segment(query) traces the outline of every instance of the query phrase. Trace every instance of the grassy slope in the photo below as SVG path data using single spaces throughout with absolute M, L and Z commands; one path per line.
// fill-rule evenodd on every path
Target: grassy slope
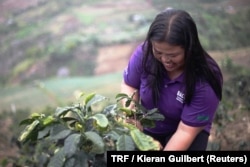
M 119 73 L 114 73 L 100 76 L 88 77 L 83 77 L 61 78 L 57 78 L 44 81 L 39 85 L 43 85 L 45 89 L 42 89 L 35 85 L 17 86 L 11 88 L 3 89 L 0 88 L 0 111 L 7 110 L 14 106 L 18 109 L 32 108 L 34 110 L 47 105 L 52 106 L 59 106 L 58 100 L 65 104 L 69 102 L 75 102 L 74 93 L 76 91 L 82 91 L 86 93 L 97 92 L 95 93 L 101 94 L 114 100 L 115 95 L 119 92 L 120 87 L 120 83 L 122 79 L 122 72 L 117 72 Z

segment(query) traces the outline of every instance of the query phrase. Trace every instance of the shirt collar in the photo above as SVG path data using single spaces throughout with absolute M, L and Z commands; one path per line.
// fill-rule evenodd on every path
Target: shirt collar
M 164 73 L 164 75 L 166 79 L 167 82 L 169 83 L 173 83 L 178 82 L 183 83 L 184 81 L 184 72 L 179 75 L 178 77 L 173 80 L 170 80 L 167 74 L 167 73 L 168 72 Z

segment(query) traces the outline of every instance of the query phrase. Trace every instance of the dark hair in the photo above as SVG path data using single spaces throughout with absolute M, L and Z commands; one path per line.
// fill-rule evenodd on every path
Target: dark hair
M 152 48 L 152 41 L 161 42 L 166 42 L 171 45 L 180 46 L 184 49 L 185 59 L 184 75 L 185 89 L 185 101 L 188 105 L 191 101 L 195 90 L 195 85 L 198 79 L 202 79 L 206 80 L 211 86 L 217 96 L 221 101 L 222 97 L 222 75 L 221 71 L 219 67 L 215 61 L 203 48 L 199 40 L 197 28 L 195 23 L 191 16 L 186 11 L 173 9 L 167 9 L 156 16 L 150 27 L 146 38 L 143 45 L 144 53 L 143 62 L 143 66 L 144 70 L 149 74 L 148 77 L 149 85 L 152 90 L 154 102 L 156 104 L 159 98 L 160 88 L 162 84 L 163 73 L 164 69 L 163 65 L 153 57 Z

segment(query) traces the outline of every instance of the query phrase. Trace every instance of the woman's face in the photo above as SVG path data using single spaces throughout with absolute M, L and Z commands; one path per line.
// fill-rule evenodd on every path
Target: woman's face
M 168 43 L 164 42 L 157 42 L 153 41 L 152 44 L 152 50 L 155 58 L 162 63 L 168 73 L 169 77 L 172 79 L 176 78 L 177 77 L 183 72 L 184 68 L 184 50 L 182 47 L 173 45 L 169 45 Z

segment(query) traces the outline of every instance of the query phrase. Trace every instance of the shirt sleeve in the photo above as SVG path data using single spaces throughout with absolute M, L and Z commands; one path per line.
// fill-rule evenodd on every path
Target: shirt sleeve
M 198 83 L 196 87 L 194 95 L 192 100 L 190 104 L 189 105 L 185 105 L 181 116 L 182 121 L 186 124 L 190 126 L 198 127 L 200 126 L 204 126 L 212 123 L 213 119 L 219 103 L 219 100 L 211 87 L 208 83 Z
M 143 70 L 142 69 L 142 56 L 143 58 L 142 44 L 138 46 L 132 54 L 130 58 L 129 62 L 123 73 L 123 78 L 125 83 L 130 86 L 134 88 L 139 89 L 140 87 L 141 75 Z

